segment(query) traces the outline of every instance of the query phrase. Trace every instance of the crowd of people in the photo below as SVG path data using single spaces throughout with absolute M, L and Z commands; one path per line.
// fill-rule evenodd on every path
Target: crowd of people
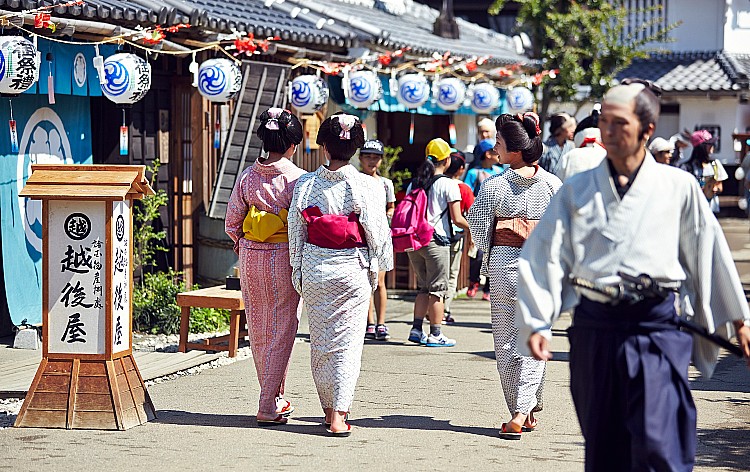
M 647 84 L 636 82 L 614 86 L 580 124 L 569 114 L 554 114 L 549 121 L 550 138 L 543 142 L 540 118 L 532 112 L 480 121 L 480 138 L 471 161 L 441 138 L 431 140 L 401 203 L 396 204 L 392 183 L 377 173 L 385 148 L 381 141 L 365 139 L 360 119 L 342 112 L 323 121 L 316 139 L 327 162 L 308 174 L 289 161 L 302 139 L 302 125 L 291 112 L 274 107 L 261 115 L 258 133 L 267 154 L 242 173 L 227 208 L 226 228 L 238 253 L 253 356 L 261 391 L 257 416 L 258 425 L 284 424 L 294 408 L 283 396 L 285 378 L 298 321 L 297 306 L 301 300 L 309 322 L 312 372 L 328 432 L 339 437 L 352 433 L 346 418 L 353 400 L 365 338 L 387 341 L 385 272 L 393 269 L 394 251 L 406 251 L 419 286 L 408 341 L 429 347 L 455 347 L 441 326 L 453 320 L 450 309 L 464 247 L 476 249 L 467 295 L 475 296 L 481 285 L 489 300 L 496 361 L 509 415 L 498 431 L 501 439 L 518 439 L 537 428 L 553 321 L 563 312 L 573 312 L 570 340 L 571 392 L 586 443 L 586 470 L 691 470 L 695 452 L 695 411 L 686 378 L 690 352 L 698 369 L 710 376 L 718 355 L 718 347 L 678 330 L 679 308 L 705 327 L 729 337 L 733 329 L 750 366 L 750 312 L 724 236 L 712 211 L 727 174 L 712 156 L 715 140 L 706 129 L 668 139 L 653 137 L 659 113 L 659 98 Z M 689 159 L 679 158 L 686 140 L 693 147 Z M 348 163 L 359 149 L 360 170 Z

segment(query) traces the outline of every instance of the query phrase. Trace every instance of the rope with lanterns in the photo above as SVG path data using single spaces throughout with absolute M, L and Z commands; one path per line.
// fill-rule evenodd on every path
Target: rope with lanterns
M 329 99 L 328 83 L 320 74 L 343 76 L 342 85 L 346 102 L 355 109 L 365 110 L 383 97 L 384 92 L 379 74 L 390 76 L 387 84 L 390 94 L 405 108 L 413 113 L 430 99 L 443 111 L 454 112 L 466 105 L 476 114 L 493 114 L 500 105 L 499 86 L 506 89 L 508 107 L 517 112 L 533 107 L 534 98 L 530 88 L 556 76 L 557 70 L 546 70 L 530 75 L 520 63 L 483 72 L 477 68 L 486 65 L 489 56 L 460 57 L 447 52 L 426 58 L 407 60 L 408 47 L 396 50 L 369 54 L 350 63 L 317 61 L 302 59 L 294 62 L 293 69 L 304 68 L 315 70 L 317 74 L 305 73 L 294 78 L 288 85 L 289 102 L 300 113 L 313 113 L 321 109 Z M 268 51 L 272 41 L 279 41 L 278 37 L 256 38 L 251 34 L 237 32 L 219 35 L 216 41 L 192 49 L 180 46 L 180 50 L 167 50 L 160 48 L 168 35 L 190 27 L 189 23 L 170 26 L 138 27 L 134 30 L 98 41 L 76 41 L 44 36 L 47 40 L 65 44 L 94 47 L 93 67 L 97 70 L 103 95 L 123 108 L 139 102 L 151 88 L 151 66 L 148 60 L 132 52 L 118 52 L 104 59 L 99 52 L 99 46 L 106 44 L 127 45 L 154 55 L 161 54 L 181 56 L 193 55 L 189 70 L 193 75 L 193 84 L 204 98 L 214 103 L 225 103 L 235 98 L 241 89 L 242 79 L 238 56 L 260 54 Z M 0 16 L 0 23 L 26 33 L 32 41 L 23 36 L 0 36 L 0 93 L 15 96 L 29 89 L 39 78 L 41 55 L 36 44 L 40 34 L 23 26 L 25 15 L 33 15 L 34 28 L 55 31 L 57 26 L 49 11 L 54 8 L 85 4 L 84 0 L 74 0 L 66 3 L 50 5 Z M 205 60 L 199 65 L 196 61 L 196 53 L 210 50 L 226 56 Z

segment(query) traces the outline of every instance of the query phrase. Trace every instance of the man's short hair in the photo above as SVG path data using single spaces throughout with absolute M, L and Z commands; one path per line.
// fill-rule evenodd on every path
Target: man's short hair
M 640 126 L 639 135 L 643 135 L 649 124 L 656 124 L 658 120 L 660 112 L 660 108 L 659 99 L 649 86 L 641 81 L 631 81 L 626 84 L 624 83 L 629 79 L 625 79 L 622 84 L 611 88 L 605 95 L 604 102 L 610 101 L 623 103 L 623 99 L 633 100 L 635 104 L 634 111 L 639 120 Z

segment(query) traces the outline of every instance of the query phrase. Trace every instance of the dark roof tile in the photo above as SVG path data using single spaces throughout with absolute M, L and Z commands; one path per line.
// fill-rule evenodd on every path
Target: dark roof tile
M 634 60 L 629 67 L 619 73 L 617 78 L 635 77 L 652 81 L 666 92 L 724 91 L 728 92 L 742 88 L 743 84 L 736 79 L 740 76 L 734 71 L 730 61 L 723 52 L 707 51 L 709 52 L 684 52 L 656 53 L 647 58 Z

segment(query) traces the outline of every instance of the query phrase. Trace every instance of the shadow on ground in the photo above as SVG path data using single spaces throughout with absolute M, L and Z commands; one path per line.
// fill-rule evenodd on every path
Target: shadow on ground
M 556 351 L 552 352 L 553 357 L 551 362 L 569 362 L 569 356 L 568 352 Z M 469 353 L 469 354 L 494 360 L 496 359 L 494 351 L 477 351 Z
M 421 416 L 389 415 L 384 417 L 355 419 L 348 421 L 352 426 L 360 428 L 377 428 L 456 432 L 488 437 L 497 437 L 499 431 L 495 428 L 452 425 L 449 420 L 438 420 L 432 417 Z M 253 415 L 234 415 L 192 412 L 173 410 L 158 410 L 154 423 L 194 426 L 223 427 L 236 428 L 259 428 Z M 292 433 L 319 436 L 328 436 L 327 432 L 321 422 L 323 417 L 292 417 L 290 423 L 285 425 L 264 426 L 264 428 L 271 428 Z
M 698 378 L 690 382 L 690 389 L 698 391 L 722 391 L 727 392 L 750 393 L 750 373 L 744 361 L 734 356 L 726 356 L 719 361 L 711 379 Z
M 750 429 L 727 428 L 719 429 L 698 429 L 698 448 L 696 460 L 696 466 L 723 468 L 733 470 L 747 470 L 750 453 Z

